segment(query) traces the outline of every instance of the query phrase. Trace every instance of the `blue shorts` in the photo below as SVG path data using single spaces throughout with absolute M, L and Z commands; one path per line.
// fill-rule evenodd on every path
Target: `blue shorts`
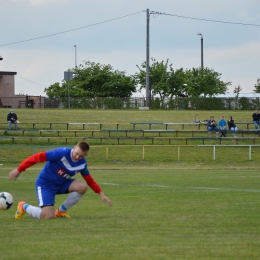
M 47 185 L 37 185 L 36 183 L 36 195 L 38 199 L 38 203 L 40 207 L 49 206 L 53 206 L 55 203 L 55 195 L 60 194 L 65 194 L 69 193 L 68 189 L 71 184 L 75 179 L 67 179 L 62 185 L 55 187 L 50 187 Z
M 208 126 L 207 129 L 209 132 L 213 131 L 217 131 L 216 132 L 220 131 L 220 129 L 216 127 Z

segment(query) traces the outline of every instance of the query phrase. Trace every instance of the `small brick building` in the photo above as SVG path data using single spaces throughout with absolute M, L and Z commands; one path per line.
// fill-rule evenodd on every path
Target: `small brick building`
M 0 107 L 19 108 L 44 108 L 44 97 L 39 96 L 19 95 L 15 95 L 15 76 L 18 72 L 14 72 L 0 71 Z

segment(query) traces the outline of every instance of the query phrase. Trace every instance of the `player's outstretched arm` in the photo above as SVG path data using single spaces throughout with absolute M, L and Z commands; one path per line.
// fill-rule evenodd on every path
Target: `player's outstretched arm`
M 111 201 L 108 197 L 107 198 L 103 192 L 100 192 L 99 194 L 103 202 L 109 205 L 110 206 L 112 206 L 112 202 Z
M 9 174 L 8 180 L 9 178 L 10 182 L 11 180 L 15 180 L 19 177 L 20 173 L 18 170 L 19 169 L 16 169 L 12 170 Z

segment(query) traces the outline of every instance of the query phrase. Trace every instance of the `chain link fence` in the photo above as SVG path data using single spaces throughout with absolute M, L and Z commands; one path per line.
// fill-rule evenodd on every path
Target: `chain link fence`
M 177 97 L 163 100 L 157 97 L 152 98 L 148 103 L 145 97 L 118 98 L 114 97 L 108 98 L 103 98 L 100 97 L 96 98 L 70 98 L 70 108 L 75 109 L 138 109 L 141 107 L 145 107 L 149 106 L 149 109 L 181 110 L 254 110 L 259 107 L 260 103 L 260 99 L 258 98 L 237 97 L 233 98 L 200 97 L 196 98 L 192 97 Z M 55 99 L 44 98 L 44 108 L 69 108 L 68 99 L 65 98 Z

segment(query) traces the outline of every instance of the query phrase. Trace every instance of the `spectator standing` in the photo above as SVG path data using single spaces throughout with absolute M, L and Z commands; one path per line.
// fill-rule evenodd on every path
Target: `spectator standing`
M 224 121 L 224 116 L 221 116 L 221 118 L 218 122 L 218 125 L 221 133 L 220 137 L 226 137 L 227 130 L 226 126 L 227 126 L 225 119 Z
M 238 130 L 238 128 L 237 128 L 233 119 L 231 115 L 228 120 L 229 131 L 230 129 L 233 133 L 233 137 L 236 137 L 236 133 Z
M 220 129 L 218 128 L 217 127 L 217 123 L 214 119 L 214 116 L 210 116 L 210 120 L 209 118 L 207 125 L 207 129 L 209 137 L 210 139 L 212 135 L 212 131 L 215 131 L 216 133 L 216 138 L 218 138 L 219 133 Z
M 16 131 L 18 129 L 17 120 L 18 119 L 17 116 L 14 112 L 14 110 L 11 110 L 9 114 L 7 115 L 8 129 L 9 130 L 11 130 L 12 127 L 11 126 L 12 122 L 14 125 Z
M 258 132 L 258 128 L 260 120 L 260 114 L 258 113 L 258 109 L 256 109 L 252 116 L 254 125 L 256 130 L 256 134 L 260 133 Z

